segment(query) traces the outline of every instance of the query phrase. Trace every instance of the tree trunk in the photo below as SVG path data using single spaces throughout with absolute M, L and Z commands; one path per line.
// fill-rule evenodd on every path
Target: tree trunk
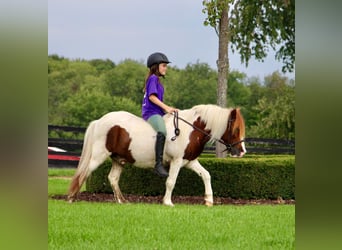
M 217 63 L 218 71 L 218 77 L 217 98 L 217 102 L 218 106 L 223 107 L 227 107 L 227 94 L 228 86 L 227 82 L 229 69 L 228 50 L 228 45 L 230 37 L 229 36 L 229 29 L 228 25 L 229 23 L 228 14 L 229 10 L 229 6 L 227 3 L 222 10 L 222 14 L 219 25 L 219 38 L 218 59 Z M 221 158 L 225 158 L 227 155 L 227 153 L 221 151 L 225 150 L 225 146 L 220 143 L 216 142 L 216 157 Z

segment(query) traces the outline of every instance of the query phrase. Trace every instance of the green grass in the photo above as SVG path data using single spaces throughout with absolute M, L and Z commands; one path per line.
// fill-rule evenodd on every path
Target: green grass
M 294 249 L 294 206 L 283 205 L 271 206 L 217 206 L 210 208 L 204 206 L 184 205 L 177 205 L 173 208 L 154 204 L 134 204 L 122 205 L 107 203 L 91 203 L 81 202 L 69 204 L 64 201 L 49 200 L 48 205 L 49 218 L 48 231 L 48 243 L 49 249 Z
M 72 177 L 74 175 L 76 168 L 60 168 L 62 169 L 56 168 L 49 168 L 48 171 L 48 176 L 51 177 L 63 176 Z
M 255 205 L 241 206 L 225 205 L 208 208 L 202 205 L 193 205 L 175 204 L 174 208 L 156 204 L 129 204 L 121 205 L 113 203 L 98 203 L 78 202 L 70 204 L 65 201 L 48 199 L 48 249 L 55 249 L 295 249 L 295 205 Z M 66 194 L 70 180 L 54 178 L 58 176 L 65 176 L 65 170 L 49 170 L 49 196 L 56 194 Z M 67 171 L 72 173 L 76 170 L 72 169 Z

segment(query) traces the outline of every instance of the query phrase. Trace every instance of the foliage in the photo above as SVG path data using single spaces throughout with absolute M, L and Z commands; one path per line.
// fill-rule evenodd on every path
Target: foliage
M 123 97 L 131 99 L 134 103 L 141 103 L 142 99 L 145 78 L 148 72 L 146 68 L 143 64 L 136 61 L 131 60 L 127 59 L 121 63 L 111 70 L 106 72 L 104 82 L 106 86 L 105 91 L 111 95 L 117 97 Z
M 258 156 L 256 157 L 249 157 L 240 159 L 232 158 L 221 159 L 205 158 L 200 159 L 201 164 L 208 170 L 211 175 L 212 184 L 214 196 L 225 197 L 249 199 L 258 199 L 265 198 L 276 199 L 280 197 L 287 199 L 294 199 L 295 195 L 295 175 L 294 156 L 289 156 L 263 157 Z M 120 186 L 123 193 L 128 193 L 144 195 L 163 195 L 165 191 L 165 181 L 156 175 L 151 171 L 126 165 L 120 180 Z M 204 187 L 202 179 L 192 171 L 185 168 L 180 171 L 173 194 L 178 195 L 204 195 Z M 103 193 L 112 193 L 112 189 L 107 178 L 109 172 L 111 168 L 111 163 L 109 160 L 92 173 L 91 177 L 87 180 L 86 187 L 87 191 Z
M 147 72 L 146 66 L 141 62 L 127 59 L 116 65 L 110 61 L 94 60 L 71 60 L 51 54 L 48 58 L 48 118 L 49 124 L 86 127 L 90 121 L 97 119 L 104 114 L 112 111 L 125 110 L 140 116 L 141 110 L 142 90 Z M 237 71 L 231 71 L 228 77 L 230 87 L 227 93 L 227 100 L 230 107 L 240 107 L 245 118 L 247 129 L 247 136 L 252 137 L 283 138 L 294 138 L 294 83 L 277 72 L 265 77 L 263 82 L 254 77 L 248 79 L 244 73 Z M 165 102 L 180 109 L 188 109 L 195 105 L 212 103 L 216 103 L 216 85 L 218 73 L 206 64 L 197 62 L 196 64 L 189 64 L 183 69 L 169 67 L 168 73 L 162 81 L 166 91 Z
M 108 59 L 104 60 L 100 59 L 92 59 L 94 60 L 90 60 L 90 62 L 89 62 L 92 66 L 96 68 L 96 72 L 97 70 L 98 74 L 100 74 L 105 71 L 107 71 L 113 69 L 115 67 L 115 63 Z
M 268 49 L 270 45 L 275 51 L 279 45 L 280 47 L 276 54 L 276 58 L 284 62 L 283 71 L 293 71 L 295 58 L 295 4 L 294 0 L 280 0 L 261 1 L 257 2 L 249 0 L 245 0 L 241 1 L 237 1 L 232 11 L 230 26 L 231 26 L 233 48 L 237 50 L 241 56 L 241 60 L 247 64 L 250 58 L 253 56 L 257 59 L 261 59 L 266 57 Z
M 83 126 L 83 127 L 87 126 L 89 122 L 85 122 L 94 120 L 108 112 L 111 111 L 112 105 L 112 97 L 108 94 L 97 92 L 83 91 L 85 92 L 80 92 L 72 96 L 65 102 L 61 105 L 61 109 L 64 115 L 62 118 L 62 122 L 69 125 L 74 126 Z
M 229 105 L 234 107 L 238 107 L 242 108 L 242 112 L 246 112 L 246 107 L 248 107 L 248 103 L 251 95 L 251 89 L 247 87 L 245 83 L 244 83 L 246 79 L 246 74 L 236 71 L 231 71 L 229 75 L 228 82 L 229 82 L 228 101 Z
M 260 137 L 291 139 L 295 138 L 295 92 L 294 86 L 288 85 L 282 80 L 278 73 L 275 73 L 267 79 L 265 95 L 259 99 L 257 105 L 253 109 L 259 116 L 255 125 L 250 127 L 250 134 L 258 135 Z
M 208 64 L 202 63 L 198 63 L 196 64 L 188 64 L 185 69 L 179 72 L 177 79 L 171 79 L 170 80 L 168 76 L 163 82 L 165 86 L 165 90 L 167 94 L 165 100 L 168 103 L 174 103 L 175 106 L 180 109 L 187 109 L 195 105 L 202 103 L 215 103 L 216 99 L 215 97 L 216 93 L 216 85 L 217 75 L 215 71 L 210 68 Z M 173 75 L 172 72 L 169 72 L 170 75 Z
M 287 71 L 292 72 L 294 68 L 295 58 L 295 0 L 275 0 L 263 1 L 241 0 L 237 1 L 233 0 L 206 0 L 202 2 L 204 6 L 203 12 L 208 14 L 203 25 L 215 27 L 216 33 L 219 25 L 222 20 L 223 12 L 226 5 L 230 5 L 232 10 L 229 15 L 229 31 L 230 43 L 233 53 L 236 51 L 241 55 L 241 61 L 247 65 L 251 57 L 261 60 L 266 57 L 269 47 L 276 51 L 276 59 L 283 62 L 283 72 Z

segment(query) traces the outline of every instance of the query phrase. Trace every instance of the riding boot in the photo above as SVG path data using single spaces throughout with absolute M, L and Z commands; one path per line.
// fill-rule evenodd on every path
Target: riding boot
M 162 133 L 158 132 L 155 146 L 156 163 L 155 165 L 154 172 L 161 177 L 168 177 L 168 172 L 167 172 L 162 164 L 163 162 L 163 154 L 165 142 L 165 137 Z

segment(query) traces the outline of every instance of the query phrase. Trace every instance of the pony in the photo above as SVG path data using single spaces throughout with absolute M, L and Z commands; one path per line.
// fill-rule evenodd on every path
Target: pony
M 165 181 L 166 189 L 163 199 L 163 205 L 174 206 L 171 197 L 179 171 L 183 166 L 195 172 L 202 178 L 205 188 L 204 205 L 213 206 L 213 193 L 211 185 L 211 177 L 209 173 L 199 162 L 197 158 L 202 152 L 206 143 L 218 141 L 225 145 L 231 156 L 236 157 L 242 157 L 246 152 L 244 141 L 245 133 L 245 123 L 239 108 L 224 108 L 211 104 L 194 106 L 190 109 L 182 110 L 176 113 L 163 115 L 167 131 L 163 159 L 165 164 L 169 165 L 169 175 Z M 121 192 L 119 185 L 120 176 L 125 164 L 130 163 L 137 167 L 144 168 L 153 168 L 155 161 L 154 147 L 156 139 L 156 133 L 152 126 L 143 119 L 125 111 L 114 111 L 106 114 L 99 119 L 91 122 L 86 129 L 81 156 L 76 172 L 71 181 L 67 198 L 69 202 L 73 202 L 83 184 L 92 172 L 100 166 L 110 156 L 112 160 L 112 167 L 108 176 L 114 195 L 114 200 L 119 203 L 127 202 Z

